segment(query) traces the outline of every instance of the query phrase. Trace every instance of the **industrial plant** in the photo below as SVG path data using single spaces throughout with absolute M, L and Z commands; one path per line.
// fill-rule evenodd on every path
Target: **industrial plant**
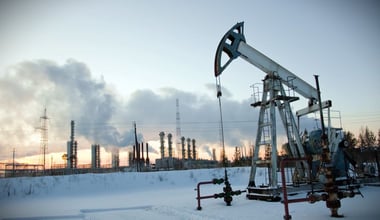
M 80 164 L 78 153 L 80 145 L 76 139 L 75 130 L 75 120 L 70 121 L 70 134 L 69 139 L 66 144 L 68 150 L 61 156 L 65 164 L 51 164 L 50 168 L 47 168 L 44 159 L 42 164 L 22 164 L 14 161 L 11 163 L 1 164 L 1 177 L 33 176 L 50 175 L 56 175 L 79 174 L 88 173 L 125 172 L 148 172 L 162 170 L 197 169 L 200 168 L 213 168 L 218 166 L 218 162 L 214 156 L 211 161 L 197 158 L 197 154 L 196 139 L 181 137 L 181 155 L 174 156 L 173 139 L 173 135 L 170 133 L 167 134 L 167 142 L 165 142 L 165 133 L 161 132 L 158 134 L 160 142 L 160 157 L 153 161 L 149 158 L 150 148 L 149 143 L 139 142 L 137 136 L 137 131 L 135 121 L 133 124 L 135 134 L 134 139 L 135 143 L 128 152 L 128 156 L 121 167 L 120 148 L 115 147 L 110 149 L 111 159 L 111 163 L 107 164 L 106 162 L 102 163 L 101 158 L 101 148 L 100 144 L 95 143 L 91 145 L 91 164 Z M 47 135 L 42 132 L 41 146 L 42 158 L 46 158 Z M 45 120 L 47 119 L 45 108 L 45 114 L 41 118 Z M 47 127 L 41 130 L 47 133 Z
M 172 134 L 170 133 L 167 134 L 167 152 L 166 154 L 165 141 L 165 134 L 163 131 L 159 133 L 160 139 L 160 153 L 161 157 L 157 159 L 155 165 L 156 169 L 160 170 L 183 169 L 209 168 L 213 168 L 217 167 L 218 163 L 216 160 L 210 160 L 198 159 L 197 156 L 196 140 L 189 138 L 181 137 L 181 158 L 173 156 L 173 147 Z

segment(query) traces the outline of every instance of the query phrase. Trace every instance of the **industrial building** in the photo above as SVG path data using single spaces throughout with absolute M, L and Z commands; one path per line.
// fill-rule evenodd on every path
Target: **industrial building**
M 181 152 L 182 158 L 173 157 L 173 147 L 172 134 L 170 133 L 167 134 L 167 139 L 168 145 L 167 143 L 168 154 L 165 154 L 165 134 L 163 131 L 159 133 L 160 141 L 160 152 L 161 154 L 159 159 L 156 158 L 155 169 L 160 170 L 186 169 L 207 168 L 213 168 L 217 167 L 218 163 L 216 160 L 209 160 L 197 159 L 196 140 L 188 138 L 181 137 L 181 147 L 182 145 Z M 187 151 L 185 150 L 185 146 L 187 146 Z M 187 152 L 187 157 L 185 156 Z

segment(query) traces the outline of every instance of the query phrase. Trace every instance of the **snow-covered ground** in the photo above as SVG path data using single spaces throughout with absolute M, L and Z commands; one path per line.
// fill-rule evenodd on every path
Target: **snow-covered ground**
M 227 207 L 222 199 L 209 199 L 201 200 L 202 211 L 196 210 L 197 204 L 195 188 L 198 182 L 224 177 L 224 169 L 200 169 L 202 170 L 170 171 L 143 173 L 128 172 L 122 173 L 73 175 L 63 176 L 29 177 L 0 179 L 0 219 L 23 219 L 27 220 L 44 219 L 151 219 L 159 220 L 186 219 L 283 219 L 284 207 L 281 202 L 266 202 L 246 199 L 245 194 L 233 197 L 232 206 Z M 380 187 L 365 186 L 361 188 L 364 198 L 359 196 L 349 199 L 343 199 L 339 212 L 345 215 L 345 219 L 354 220 L 380 219 Z M 329 219 L 330 212 L 325 206 L 324 201 L 311 204 L 303 202 L 290 204 L 290 213 L 293 219 L 306 219 L 310 220 Z M 247 184 L 250 168 L 228 168 L 229 177 L 233 190 L 244 190 Z M 202 185 L 200 194 L 207 195 L 222 192 L 223 185 Z M 258 172 L 258 178 L 263 178 L 263 172 Z

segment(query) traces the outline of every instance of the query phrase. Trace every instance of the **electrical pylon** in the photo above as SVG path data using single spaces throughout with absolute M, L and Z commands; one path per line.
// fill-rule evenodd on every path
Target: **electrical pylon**
M 176 150 L 178 154 L 178 159 L 179 157 L 179 155 L 181 151 L 180 149 L 181 143 L 181 134 L 180 117 L 179 104 L 179 100 L 177 97 L 176 102 Z M 183 157 L 182 159 L 184 159 Z
M 47 111 L 45 107 L 43 116 L 40 117 L 40 127 L 38 127 L 41 133 L 40 146 L 41 156 L 40 163 L 44 164 L 43 165 L 43 170 L 45 173 L 46 163 L 46 156 L 48 149 L 48 124 L 47 122 L 49 118 L 47 116 Z

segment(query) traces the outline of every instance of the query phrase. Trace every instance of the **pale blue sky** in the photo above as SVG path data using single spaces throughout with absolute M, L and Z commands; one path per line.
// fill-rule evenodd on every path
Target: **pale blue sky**
M 344 128 L 356 132 L 363 126 L 368 125 L 375 133 L 380 127 L 380 104 L 379 100 L 380 86 L 380 4 L 376 1 L 346 1 L 340 0 L 326 1 L 272 1 L 203 1 L 199 0 L 121 1 L 96 1 L 0 1 L 0 77 L 9 71 L 9 66 L 16 65 L 23 61 L 50 60 L 62 66 L 69 59 L 85 63 L 96 80 L 104 80 L 120 100 L 129 100 L 132 93 L 139 89 L 150 89 L 160 94 L 162 88 L 173 88 L 200 96 L 209 96 L 216 99 L 214 90 L 210 90 L 206 85 L 215 83 L 213 72 L 213 64 L 216 47 L 225 32 L 238 22 L 245 21 L 245 36 L 248 43 L 314 86 L 314 74 L 319 74 L 323 100 L 332 99 L 333 109 L 341 111 Z M 222 75 L 222 85 L 228 89 L 232 96 L 224 98 L 241 102 L 251 97 L 250 84 L 261 82 L 265 75 L 260 71 L 243 60 L 237 58 Z M 298 108 L 304 107 L 306 102 L 302 101 L 294 106 Z

